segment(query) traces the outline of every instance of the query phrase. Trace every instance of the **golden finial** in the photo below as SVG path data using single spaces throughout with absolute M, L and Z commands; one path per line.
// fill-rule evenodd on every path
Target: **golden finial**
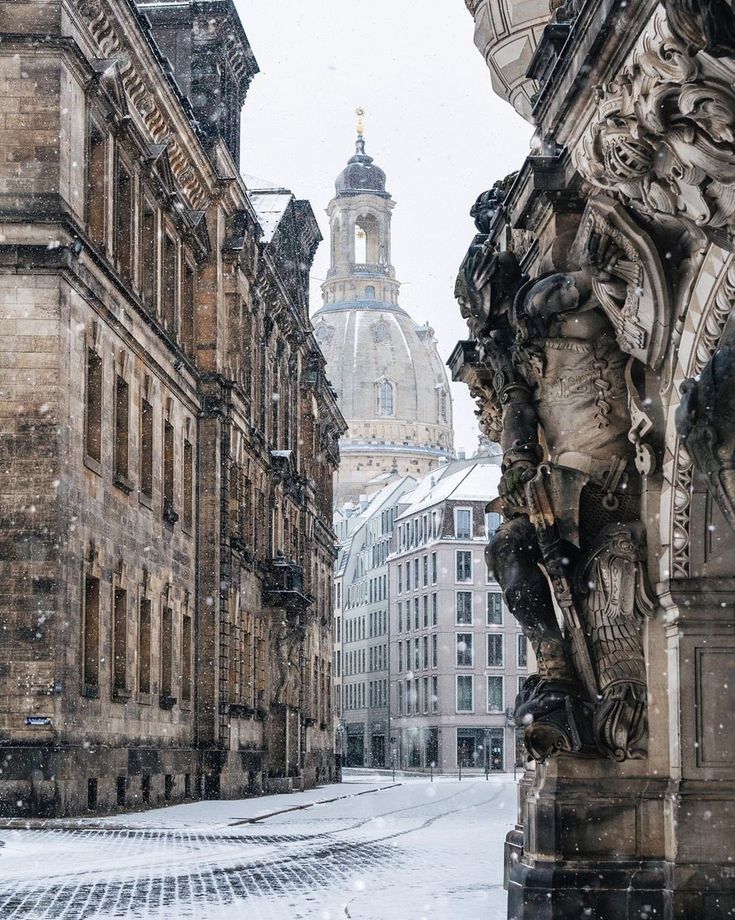
M 364 119 L 365 111 L 363 107 L 357 107 L 355 111 L 357 118 L 357 133 L 360 138 L 362 138 L 364 131 Z

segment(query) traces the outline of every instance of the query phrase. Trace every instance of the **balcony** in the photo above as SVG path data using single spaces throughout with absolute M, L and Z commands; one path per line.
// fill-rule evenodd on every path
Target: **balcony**
M 304 593 L 304 582 L 303 567 L 292 561 L 286 559 L 280 551 L 276 558 L 268 564 L 263 589 L 263 602 L 265 606 L 281 608 L 289 610 L 300 610 L 308 608 L 312 602 L 311 597 Z

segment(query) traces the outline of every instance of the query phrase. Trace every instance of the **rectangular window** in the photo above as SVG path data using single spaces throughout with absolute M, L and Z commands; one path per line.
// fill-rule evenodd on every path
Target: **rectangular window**
M 422 680 L 422 709 L 424 713 L 428 713 L 429 709 L 430 698 L 429 689 L 429 678 L 425 676 Z
M 188 703 L 191 699 L 191 684 L 192 670 L 191 665 L 192 643 L 192 620 L 190 616 L 184 615 L 182 621 L 182 647 L 181 652 L 182 656 L 181 677 L 181 700 Z
M 122 164 L 118 162 L 115 191 L 114 252 L 120 274 L 127 279 L 133 279 L 133 258 L 134 254 L 133 239 L 133 219 L 134 215 L 133 200 L 133 179 Z
M 527 668 L 527 640 L 525 635 L 519 634 L 517 637 L 517 664 L 518 668 Z
M 405 683 L 406 707 L 406 715 L 411 715 L 412 709 L 412 683 L 410 679 L 407 679 Z
M 127 615 L 127 591 L 122 589 L 115 589 L 114 594 L 113 627 L 112 647 L 113 651 L 113 694 L 126 690 L 127 680 L 127 634 L 128 628 Z
M 428 595 L 424 595 L 422 599 L 423 615 L 423 624 L 424 628 L 428 628 L 429 624 L 429 618 Z
M 158 242 L 156 228 L 156 215 L 155 210 L 148 200 L 144 198 L 141 225 L 141 292 L 144 303 L 152 312 L 156 312 L 157 296 Z
M 397 593 L 400 594 L 403 592 L 403 573 L 402 566 L 399 564 L 397 568 Z
M 432 551 L 431 556 L 431 584 L 437 584 L 438 576 L 437 553 Z
M 417 596 L 414 600 L 414 629 L 419 630 L 420 626 L 419 598 Z
M 193 450 L 192 445 L 188 440 L 184 440 L 183 449 L 183 460 L 182 483 L 183 494 L 182 498 L 183 502 L 183 526 L 190 531 L 192 527 L 193 519 L 193 487 L 194 483 L 193 474 Z
M 181 301 L 181 339 L 182 345 L 187 354 L 193 355 L 194 347 L 195 290 L 195 273 L 193 267 L 185 260 L 183 266 Z
M 173 525 L 179 517 L 174 508 L 174 428 L 167 420 L 164 424 L 163 449 L 163 467 L 162 471 L 163 489 L 163 515 L 166 522 Z
M 114 422 L 115 434 L 113 446 L 113 465 L 114 471 L 113 475 L 116 482 L 123 485 L 127 483 L 129 471 L 129 384 L 121 377 L 116 374 L 115 383 Z
M 456 635 L 456 665 L 462 667 L 473 666 L 473 634 L 469 633 L 460 633 Z
M 138 644 L 138 691 L 142 694 L 150 694 L 151 686 L 151 600 L 141 597 L 139 615 Z
M 432 626 L 437 626 L 438 622 L 438 601 L 437 594 L 435 593 L 431 595 L 432 618 Z
M 473 675 L 457 675 L 456 680 L 456 712 L 472 712 L 474 708 L 473 691 Z
M 403 606 L 402 602 L 398 602 L 398 610 L 397 631 L 398 633 L 402 632 L 403 628 Z
M 470 509 L 455 509 L 455 535 L 457 539 L 471 539 L 472 533 L 472 517 Z
M 174 336 L 176 332 L 176 300 L 177 278 L 177 260 L 176 245 L 173 239 L 166 234 L 163 238 L 163 268 L 162 291 L 162 323 L 167 332 Z
M 431 679 L 432 691 L 432 712 L 436 714 L 439 710 L 438 691 L 438 677 L 434 675 Z
M 432 652 L 431 650 L 432 660 L 432 667 L 436 668 L 438 665 L 438 639 L 437 634 L 433 633 L 431 637 L 431 644 Z
M 501 525 L 501 515 L 496 512 L 487 512 L 485 515 L 485 520 L 486 537 L 488 542 Z
M 406 590 L 409 591 L 411 590 L 411 573 L 410 562 L 405 562 L 406 580 Z
M 424 555 L 422 558 L 423 585 L 425 588 L 428 584 L 429 572 L 429 565 L 428 556 Z
M 420 655 L 420 643 L 418 637 L 414 639 L 414 670 L 419 670 L 421 666 Z
M 107 205 L 108 199 L 107 168 L 106 164 L 107 154 L 107 145 L 105 136 L 96 127 L 92 126 L 90 132 L 88 187 L 87 217 L 90 236 L 95 243 L 104 246 Z
M 503 677 L 498 675 L 490 675 L 487 679 L 487 708 L 488 712 L 501 712 L 504 710 Z
M 398 642 L 398 671 L 399 673 L 403 671 L 403 646 L 402 642 Z
M 502 606 L 502 596 L 500 592 L 488 592 L 487 597 L 487 625 L 502 625 L 503 621 Z
M 473 581 L 472 560 L 472 555 L 471 551 L 456 551 L 456 579 L 458 582 Z
M 405 710 L 404 703 L 404 686 L 402 682 L 398 682 L 398 711 L 399 715 L 403 715 Z
M 84 606 L 83 643 L 83 689 L 85 693 L 96 694 L 99 688 L 100 672 L 100 583 L 98 578 L 87 576 L 85 580 Z
M 153 489 L 153 410 L 151 404 L 143 398 L 141 402 L 140 427 L 140 493 L 151 500 Z
M 422 639 L 423 665 L 425 669 L 429 667 L 429 641 L 428 636 L 424 635 Z
M 458 591 L 456 594 L 456 625 L 473 625 L 473 594 L 469 591 Z
M 173 682 L 173 610 L 169 607 L 164 607 L 162 611 L 160 663 L 160 696 L 169 700 L 172 696 Z
M 417 556 L 413 561 L 413 579 L 414 589 L 418 589 L 420 585 L 419 566 L 419 559 Z
M 86 383 L 85 430 L 85 447 L 87 456 L 100 463 L 101 457 L 102 400 L 102 358 L 94 349 L 88 348 L 87 353 Z
M 487 634 L 487 667 L 499 667 L 503 666 L 503 634 Z

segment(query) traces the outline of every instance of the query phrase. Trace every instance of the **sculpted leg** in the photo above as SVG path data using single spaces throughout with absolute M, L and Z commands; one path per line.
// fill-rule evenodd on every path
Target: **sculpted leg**
M 520 625 L 532 646 L 537 659 L 537 669 L 540 679 L 570 682 L 577 682 L 567 648 L 559 627 L 552 602 L 550 587 L 539 566 L 541 556 L 533 529 L 526 517 L 517 517 L 502 525 L 495 534 L 486 551 L 487 566 L 501 586 L 507 606 Z
M 516 724 L 523 728 L 526 746 L 532 758 L 542 760 L 555 751 L 587 752 L 593 741 L 591 733 L 592 722 L 588 704 L 584 701 L 566 640 L 560 630 L 552 601 L 550 587 L 539 565 L 541 557 L 534 530 L 526 517 L 517 517 L 501 526 L 486 549 L 488 567 L 502 587 L 506 603 L 533 647 L 537 660 L 537 673 L 528 678 L 516 701 L 515 714 Z

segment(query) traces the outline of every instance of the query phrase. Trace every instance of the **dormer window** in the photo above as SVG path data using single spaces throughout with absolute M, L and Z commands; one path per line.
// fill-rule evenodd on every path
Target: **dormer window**
M 377 415 L 380 417 L 393 417 L 395 414 L 395 385 L 390 381 L 386 379 L 382 379 L 376 383 L 377 407 Z

